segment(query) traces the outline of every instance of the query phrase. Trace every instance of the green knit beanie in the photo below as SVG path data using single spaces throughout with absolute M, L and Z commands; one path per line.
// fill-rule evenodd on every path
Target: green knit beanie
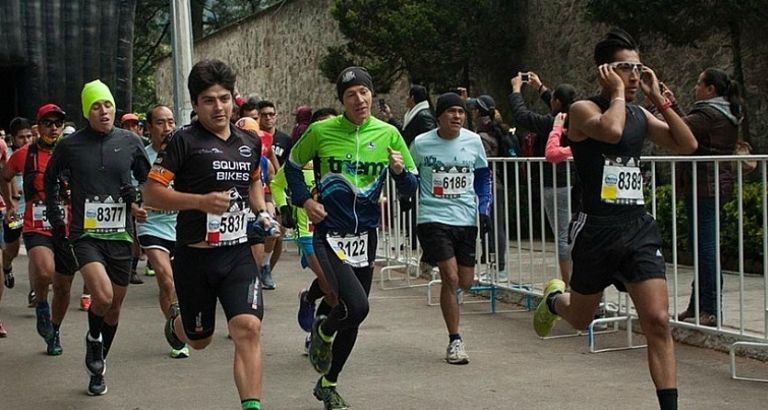
M 89 113 L 93 104 L 100 101 L 108 101 L 112 103 L 113 107 L 115 106 L 115 100 L 110 90 L 106 84 L 97 79 L 84 85 L 81 95 L 82 106 L 83 114 L 86 119 L 89 118 Z

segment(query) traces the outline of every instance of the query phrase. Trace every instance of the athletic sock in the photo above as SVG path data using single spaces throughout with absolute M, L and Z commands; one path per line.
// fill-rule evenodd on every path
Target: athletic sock
M 675 387 L 670 389 L 661 389 L 656 391 L 660 407 L 660 410 L 678 410 L 678 391 Z
M 106 358 L 111 346 L 115 336 L 117 330 L 118 324 L 112 325 L 105 323 L 103 324 L 102 333 L 104 346 L 103 351 L 103 357 Z
M 305 296 L 307 302 L 314 303 L 318 299 L 324 296 L 324 294 L 320 288 L 317 279 L 314 279 L 311 284 Z
M 265 252 L 264 254 L 264 258 L 262 262 L 262 266 L 269 266 L 270 264 L 271 254 L 272 256 L 273 252 Z
M 549 294 L 547 297 L 546 303 L 548 308 L 550 312 L 556 315 L 557 315 L 557 313 L 555 309 L 556 301 L 556 297 L 562 293 L 562 292 L 557 291 Z
M 457 333 L 455 334 L 449 334 L 449 343 L 451 343 L 455 340 L 461 340 L 461 335 Z
M 243 410 L 261 410 L 260 399 L 245 399 L 241 401 L 241 405 Z
M 104 316 L 97 316 L 93 311 L 93 309 L 89 309 L 88 312 L 89 332 L 93 341 L 99 338 L 102 332 L 102 328 L 104 324 Z
M 326 376 L 323 376 L 321 380 L 321 386 L 324 388 L 332 387 L 335 388 L 338 382 L 329 380 Z

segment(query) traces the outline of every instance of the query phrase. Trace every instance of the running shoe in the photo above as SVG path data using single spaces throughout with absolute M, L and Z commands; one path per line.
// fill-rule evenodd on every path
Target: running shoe
M 299 325 L 304 332 L 311 332 L 312 327 L 315 317 L 315 303 L 309 302 L 306 298 L 308 291 L 307 289 L 302 289 L 299 294 L 299 309 L 297 317 Z
M 55 331 L 49 336 L 51 337 L 46 338 L 47 348 L 47 354 L 50 356 L 57 356 L 62 354 L 63 350 L 61 346 L 60 337 L 60 331 Z
M 322 387 L 322 376 L 317 382 L 314 388 L 313 393 L 317 400 L 323 401 L 325 410 L 346 410 L 351 408 L 339 394 L 334 386 Z
M 12 270 L 7 270 L 9 271 L 4 270 L 4 284 L 6 288 L 10 289 L 14 288 L 15 284 L 15 278 L 13 274 Z
M 469 363 L 469 358 L 465 350 L 464 342 L 460 339 L 453 340 L 448 346 L 446 353 L 446 360 L 449 364 L 462 365 Z
M 86 349 L 85 366 L 90 376 L 104 375 L 106 368 L 106 364 L 103 355 L 103 340 L 101 334 L 97 340 L 92 339 L 88 331 L 85 338 Z
M 152 277 L 156 275 L 155 271 L 153 269 L 152 270 L 148 264 L 144 266 L 144 272 L 145 276 L 147 276 Z
M 559 317 L 550 311 L 547 302 L 548 296 L 554 292 L 564 293 L 566 287 L 565 283 L 559 279 L 552 279 L 546 283 L 543 296 L 534 314 L 533 323 L 536 334 L 541 337 L 549 335 Z
M 130 275 L 130 284 L 143 284 L 144 282 L 135 271 L 132 271 Z
M 277 287 L 274 281 L 273 282 L 271 271 L 269 265 L 263 265 L 261 269 L 261 277 L 262 289 L 269 290 L 273 290 Z
M 46 340 L 47 340 L 51 337 L 53 333 L 53 329 L 51 321 L 51 315 L 49 306 L 47 302 L 38 303 L 35 309 L 36 317 L 36 327 L 38 334 Z
M 88 387 L 88 395 L 93 396 L 98 396 L 106 394 L 108 390 L 107 386 L 105 382 L 103 374 L 91 375 Z
M 177 350 L 181 350 L 187 345 L 177 337 L 175 333 L 174 324 L 175 318 L 180 314 L 179 305 L 175 303 L 170 306 L 169 312 L 169 317 L 166 322 L 165 329 L 164 333 L 167 341 L 172 349 Z
M 8 336 L 7 330 L 6 330 L 2 321 L 0 321 L 0 338 L 4 338 Z
M 28 307 L 33 308 L 37 306 L 36 298 L 36 294 L 34 290 L 30 290 L 30 291 L 28 294 L 28 300 L 27 298 L 28 303 Z
M 308 357 L 315 370 L 321 374 L 326 374 L 330 369 L 332 361 L 332 342 L 327 342 L 320 336 L 320 326 L 326 321 L 326 316 L 319 316 L 314 323 L 311 330 L 311 340 Z
M 88 311 L 90 307 L 91 303 L 91 296 L 88 294 L 82 294 L 80 300 L 80 310 L 83 311 Z
M 189 356 L 189 347 L 185 344 L 183 348 L 178 350 L 174 349 L 171 350 L 170 357 L 175 359 L 188 358 Z

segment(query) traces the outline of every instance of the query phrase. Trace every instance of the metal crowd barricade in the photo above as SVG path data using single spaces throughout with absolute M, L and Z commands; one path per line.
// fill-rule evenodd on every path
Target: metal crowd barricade
M 646 208 L 662 223 L 668 246 L 667 271 L 671 323 L 673 327 L 732 337 L 739 343 L 746 342 L 768 347 L 768 201 L 766 190 L 768 155 L 734 156 L 651 156 L 641 158 L 647 191 Z M 496 229 L 504 228 L 503 239 L 484 244 L 478 240 L 477 289 L 489 289 L 492 308 L 495 312 L 495 299 L 503 293 L 522 295 L 522 304 L 529 310 L 535 307 L 533 300 L 541 297 L 545 281 L 559 276 L 557 254 L 558 236 L 550 234 L 541 193 L 544 188 L 542 168 L 546 166 L 544 158 L 490 158 L 490 163 L 495 177 L 493 223 Z M 683 199 L 678 193 L 677 179 L 680 171 L 691 170 L 689 180 L 694 190 L 690 196 L 692 215 L 686 217 L 695 222 L 699 216 L 699 198 L 696 186 L 701 174 L 693 171 L 707 163 L 713 164 L 715 209 L 735 215 L 735 221 L 726 227 L 721 227 L 720 212 L 715 212 L 716 238 L 722 238 L 723 228 L 730 234 L 728 242 L 715 241 L 715 270 L 719 273 L 724 263 L 721 256 L 726 249 L 735 257 L 731 271 L 722 281 L 715 280 L 717 311 L 721 312 L 714 327 L 701 324 L 702 314 L 698 306 L 702 296 L 699 292 L 700 272 L 698 249 L 701 234 L 695 224 L 690 240 L 692 259 L 685 266 L 687 228 L 678 229 L 678 218 L 687 215 L 686 209 L 680 209 Z M 385 266 L 382 270 L 380 280 L 382 288 L 388 289 L 385 284 L 398 281 L 401 287 L 428 286 L 428 303 L 432 305 L 430 288 L 440 282 L 433 269 L 430 283 L 418 282 L 420 247 L 412 251 L 407 233 L 414 229 L 411 219 L 400 212 L 393 185 L 389 183 L 385 195 L 389 200 L 381 209 L 386 215 L 378 258 Z M 613 304 L 608 303 L 608 317 L 594 321 L 586 332 L 592 350 L 597 350 L 592 343 L 596 325 L 602 323 L 622 324 L 629 328 L 636 315 L 632 309 L 612 311 Z M 734 192 L 728 203 L 720 197 L 720 173 L 724 166 L 733 171 Z M 693 322 L 677 320 L 691 294 L 694 301 Z M 557 166 L 566 168 L 567 186 L 575 180 L 573 163 L 568 161 Z M 742 161 L 756 161 L 759 167 L 751 174 L 746 176 L 741 165 Z M 757 273 L 750 273 L 745 263 L 746 256 L 756 261 Z M 398 276 L 392 273 L 397 270 L 404 270 L 406 275 Z M 552 204 L 557 205 L 557 191 Z M 568 192 L 569 207 L 573 200 Z M 553 186 L 558 177 L 553 175 Z

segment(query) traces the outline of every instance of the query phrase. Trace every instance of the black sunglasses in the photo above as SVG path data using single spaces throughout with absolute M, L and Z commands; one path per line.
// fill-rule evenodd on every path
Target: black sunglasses
M 60 119 L 56 120 L 46 119 L 40 121 L 40 125 L 44 126 L 45 127 L 50 127 L 54 124 L 56 128 L 62 127 L 64 123 L 64 120 Z

